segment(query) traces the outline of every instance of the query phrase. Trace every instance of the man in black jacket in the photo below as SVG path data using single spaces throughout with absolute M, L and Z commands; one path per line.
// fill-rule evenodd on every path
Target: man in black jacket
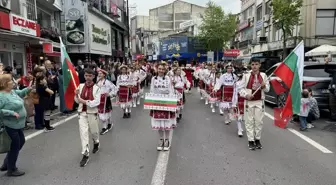
M 336 67 L 333 65 L 331 65 L 327 64 L 331 61 L 330 58 L 325 58 L 325 72 L 329 73 L 332 78 L 329 88 L 329 104 L 330 116 L 331 121 L 335 121 L 336 123 Z

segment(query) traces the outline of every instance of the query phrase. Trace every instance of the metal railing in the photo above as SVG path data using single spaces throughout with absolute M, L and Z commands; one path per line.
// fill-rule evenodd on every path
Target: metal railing
M 28 19 L 36 21 L 37 20 L 36 11 L 37 11 L 36 8 L 36 4 L 34 0 L 27 0 L 26 3 L 27 13 L 27 17 Z

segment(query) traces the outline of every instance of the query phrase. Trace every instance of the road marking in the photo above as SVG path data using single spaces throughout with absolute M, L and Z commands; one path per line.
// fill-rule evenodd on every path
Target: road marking
M 76 114 L 73 115 L 63 120 L 57 122 L 51 125 L 54 127 L 56 127 L 63 124 L 72 119 L 76 117 L 78 115 Z M 25 137 L 26 141 L 31 139 L 45 132 L 43 131 L 45 130 L 40 130 L 35 132 L 31 134 L 30 134 Z
M 167 169 L 168 163 L 169 158 L 170 150 L 168 151 L 160 151 L 158 155 L 156 166 L 152 177 L 151 185 L 164 185 L 166 176 Z M 170 144 L 172 143 L 173 130 L 172 129 L 169 136 Z
M 50 115 L 51 117 L 57 115 L 61 113 L 62 112 L 58 112 Z
M 319 150 L 323 153 L 329 154 L 334 153 L 328 149 L 315 141 L 301 133 L 296 130 L 291 128 L 287 128 L 287 130 L 299 137 L 305 141 Z M 266 112 L 265 111 L 265 115 L 269 118 L 273 120 L 274 120 L 274 116 L 273 116 L 270 114 Z

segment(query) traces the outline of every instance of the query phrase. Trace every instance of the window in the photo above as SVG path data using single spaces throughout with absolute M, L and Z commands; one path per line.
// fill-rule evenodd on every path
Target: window
M 271 6 L 271 1 L 270 1 L 266 3 L 265 13 L 266 15 L 271 13 L 271 9 L 272 11 Z
M 159 22 L 159 29 L 169 29 L 173 30 L 173 22 Z
M 315 77 L 328 77 L 330 76 L 328 72 L 327 74 L 324 69 L 326 67 L 323 65 L 312 65 L 310 66 L 306 66 L 305 65 L 303 74 L 304 76 Z
M 173 21 L 173 14 L 160 14 L 159 17 L 159 21 Z
M 242 13 L 243 15 L 243 20 L 247 20 L 247 10 L 246 10 Z
M 34 0 L 28 0 L 26 1 L 27 11 L 27 17 L 28 19 L 36 21 L 36 9 Z
M 257 8 L 257 21 L 261 20 L 262 18 L 262 7 L 261 6 Z
M 283 33 L 281 29 L 279 29 L 275 32 L 275 36 L 274 41 L 278 41 L 282 40 Z
M 21 15 L 20 8 L 21 5 L 20 0 L 12 0 L 10 5 L 11 5 L 10 9 L 11 7 L 11 12 L 17 15 Z
M 252 13 L 253 7 L 249 7 L 251 8 L 248 8 L 248 16 L 251 17 L 252 17 Z
M 336 11 L 334 10 L 317 10 L 316 15 L 316 35 L 327 36 L 329 36 L 336 35 Z
M 175 20 L 190 20 L 191 18 L 191 14 L 189 13 L 176 13 L 175 16 Z
M 50 28 L 51 26 L 51 15 L 40 8 L 38 6 L 37 11 L 37 23 L 39 23 L 40 24 L 42 28 Z

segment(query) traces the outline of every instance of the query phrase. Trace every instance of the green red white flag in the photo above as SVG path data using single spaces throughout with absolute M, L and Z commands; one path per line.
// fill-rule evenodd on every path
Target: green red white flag
M 66 48 L 62 41 L 61 37 L 60 37 L 61 57 L 62 69 L 63 81 L 64 97 L 65 105 L 68 110 L 72 110 L 74 102 L 75 92 L 75 91 L 79 84 L 79 78 L 77 73 L 66 50 Z
M 286 103 L 282 111 L 281 116 L 282 118 L 286 118 L 291 116 L 294 114 L 300 114 L 301 99 L 302 85 L 303 79 L 304 57 L 304 44 L 302 40 L 291 53 L 287 57 L 277 68 L 274 72 L 275 75 L 278 76 L 287 87 L 290 88 Z

